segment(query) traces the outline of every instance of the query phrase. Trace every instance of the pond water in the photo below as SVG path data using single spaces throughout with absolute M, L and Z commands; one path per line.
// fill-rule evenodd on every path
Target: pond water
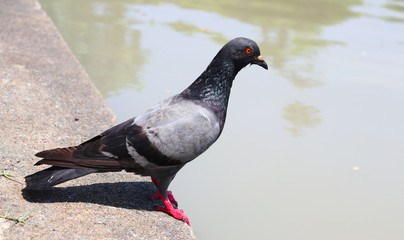
M 302 240 L 379 239 L 404 240 L 404 4 L 403 0 L 380 1 L 372 0 L 314 0 L 232 1 L 226 0 L 204 1 L 140 1 L 130 0 L 110 1 L 106 0 L 66 1 L 40 0 L 42 5 L 54 22 L 72 50 L 116 114 L 119 122 L 141 113 L 161 100 L 182 91 L 202 72 L 224 43 L 235 37 L 243 36 L 256 40 L 269 67 L 269 72 L 257 66 L 246 67 L 237 76 L 233 86 L 225 129 L 220 139 L 205 153 L 180 171 L 170 187 L 188 217 L 198 239 L 253 239 Z

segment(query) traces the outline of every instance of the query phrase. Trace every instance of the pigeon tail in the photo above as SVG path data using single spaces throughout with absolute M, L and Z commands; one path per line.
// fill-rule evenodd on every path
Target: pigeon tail
M 47 189 L 64 182 L 77 178 L 93 173 L 98 172 L 98 169 L 68 168 L 54 166 L 25 177 L 26 185 L 25 189 L 34 190 L 42 190 Z

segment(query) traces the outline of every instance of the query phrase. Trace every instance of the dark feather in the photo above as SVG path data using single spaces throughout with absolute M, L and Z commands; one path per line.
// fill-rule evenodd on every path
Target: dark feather
M 84 176 L 91 173 L 99 172 L 99 170 L 93 169 L 75 169 L 59 167 L 54 166 L 41 171 L 36 173 L 25 177 L 26 183 L 26 189 L 37 190 L 41 190 L 46 189 L 69 180 Z

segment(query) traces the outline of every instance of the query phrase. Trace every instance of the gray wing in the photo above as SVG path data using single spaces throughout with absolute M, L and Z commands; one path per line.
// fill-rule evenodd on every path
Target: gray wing
M 205 151 L 216 141 L 220 134 L 220 127 L 217 118 L 213 112 L 193 102 L 184 100 L 179 100 L 175 97 L 165 101 L 134 119 L 132 123 L 142 127 L 151 143 L 164 155 L 171 159 L 184 163 L 191 161 Z

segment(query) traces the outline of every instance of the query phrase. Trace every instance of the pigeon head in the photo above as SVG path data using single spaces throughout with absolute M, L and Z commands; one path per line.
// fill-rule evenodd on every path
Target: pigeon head
M 255 64 L 260 66 L 268 70 L 268 67 L 262 56 L 260 54 L 260 50 L 258 46 L 254 41 L 247 38 L 240 37 L 234 39 L 230 41 L 225 45 L 223 47 L 218 53 L 217 57 L 228 60 L 232 61 L 235 67 L 237 72 L 249 64 Z
M 260 50 L 258 46 L 254 41 L 247 38 L 239 37 L 230 41 L 222 47 L 203 73 L 186 89 L 181 94 L 184 98 L 189 99 L 200 100 L 208 104 L 211 109 L 216 108 L 220 111 L 225 112 L 227 105 L 232 84 L 235 77 L 240 70 L 249 64 L 256 64 L 268 70 L 268 66 L 260 54 Z
M 230 41 L 222 47 L 203 73 L 186 89 L 180 94 L 181 98 L 197 102 L 215 113 L 219 120 L 221 128 L 223 127 L 225 119 L 231 89 L 233 81 L 240 70 L 249 64 L 256 64 L 268 70 L 268 66 L 260 54 L 260 50 L 257 44 L 252 40 L 240 37 Z

